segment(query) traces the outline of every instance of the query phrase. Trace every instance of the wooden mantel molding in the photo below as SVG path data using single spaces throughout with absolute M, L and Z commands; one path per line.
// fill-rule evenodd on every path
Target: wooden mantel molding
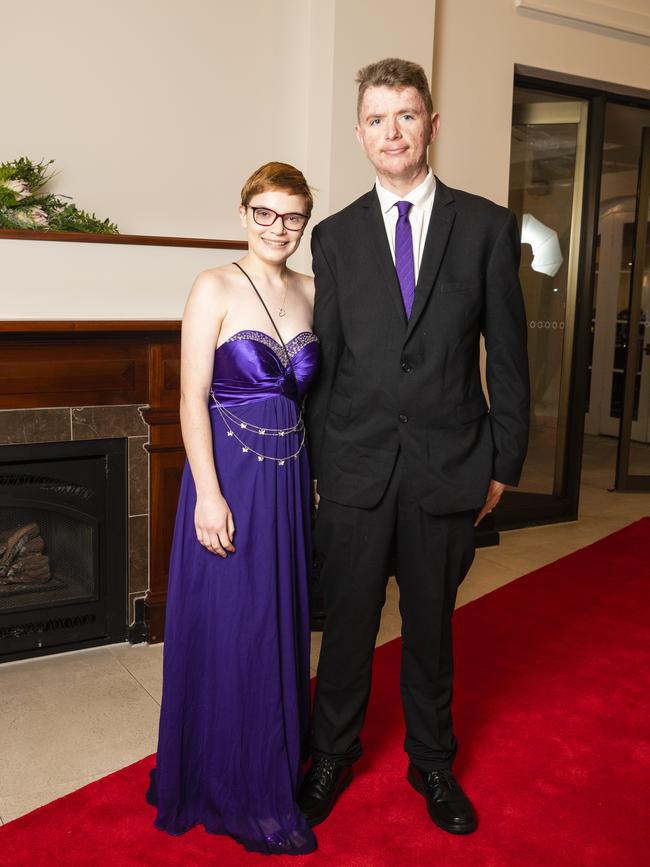
M 247 250 L 247 241 L 163 236 L 72 232 L 41 231 L 25 229 L 0 229 L 0 239 L 49 241 L 90 243 L 140 245 L 227 249 Z
M 129 319 L 126 320 L 0 320 L 0 334 L 49 333 L 81 334 L 86 333 L 115 332 L 175 332 L 181 329 L 181 320 L 145 320 Z

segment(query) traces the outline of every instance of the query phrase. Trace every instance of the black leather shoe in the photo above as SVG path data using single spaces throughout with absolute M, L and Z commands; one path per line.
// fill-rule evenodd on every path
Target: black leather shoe
M 352 779 L 352 766 L 337 763 L 325 757 L 315 758 L 304 779 L 299 791 L 298 804 L 309 825 L 313 827 L 325 820 L 330 813 L 339 795 L 350 783 Z
M 414 789 L 424 796 L 430 817 L 435 824 L 443 830 L 453 834 L 469 834 L 476 830 L 477 824 L 477 818 L 471 803 L 456 780 L 451 770 L 447 769 L 441 770 L 424 771 L 418 768 L 411 763 L 408 768 L 407 779 Z

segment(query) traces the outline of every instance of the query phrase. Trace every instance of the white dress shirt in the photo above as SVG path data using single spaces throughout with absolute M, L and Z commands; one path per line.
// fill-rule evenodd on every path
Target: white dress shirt
M 429 167 L 427 175 L 423 182 L 407 194 L 403 199 L 383 187 L 377 177 L 375 185 L 381 208 L 392 257 L 395 261 L 395 231 L 398 218 L 397 202 L 404 200 L 411 202 L 412 206 L 409 212 L 409 220 L 411 227 L 413 246 L 414 274 L 417 281 L 435 195 L 436 184 L 434 175 Z

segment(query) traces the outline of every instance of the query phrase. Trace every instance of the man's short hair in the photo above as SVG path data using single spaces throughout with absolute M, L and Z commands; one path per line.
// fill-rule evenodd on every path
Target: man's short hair
M 398 58 L 387 58 L 366 66 L 358 71 L 356 81 L 358 85 L 357 116 L 359 117 L 362 102 L 366 90 L 371 87 L 379 87 L 383 86 L 398 89 L 406 88 L 410 86 L 414 87 L 421 96 L 428 114 L 433 114 L 433 103 L 426 74 L 424 70 L 419 64 Z

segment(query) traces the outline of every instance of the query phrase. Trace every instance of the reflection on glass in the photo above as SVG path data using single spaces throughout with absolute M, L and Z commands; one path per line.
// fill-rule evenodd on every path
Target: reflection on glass
M 626 223 L 623 228 L 623 238 L 620 267 L 620 278 L 618 290 L 618 299 L 615 326 L 614 361 L 612 372 L 610 415 L 619 419 L 622 413 L 625 371 L 629 329 L 629 304 L 631 271 L 634 242 L 634 224 Z M 636 366 L 633 412 L 633 420 L 638 421 L 639 402 L 641 386 L 645 324 L 644 310 L 642 311 L 639 329 L 640 343 Z M 647 234 L 650 241 L 650 229 Z
M 635 245 L 638 239 L 635 224 L 643 130 L 650 126 L 650 110 L 610 103 L 606 109 L 593 312 L 589 402 L 585 427 L 587 434 L 619 438 L 623 409 L 626 363 L 634 366 L 632 419 L 628 473 L 632 475 L 650 475 L 650 356 L 649 341 L 650 224 L 644 219 L 639 229 L 646 238 L 644 271 L 638 334 L 639 346 L 634 359 L 628 359 L 631 286 Z
M 637 358 L 634 411 L 628 473 L 632 475 L 650 476 L 650 219 L 646 227 L 646 241 L 639 330 L 639 350 Z
M 528 492 L 551 494 L 558 488 L 558 448 L 562 449 L 560 436 L 564 421 L 562 406 L 565 330 L 573 309 L 570 285 L 570 255 L 574 216 L 575 176 L 581 141 L 580 137 L 581 103 L 546 93 L 516 89 L 513 110 L 509 202 L 522 226 L 522 257 L 520 273 L 528 324 L 528 340 L 531 386 L 531 432 L 528 455 L 519 489 Z
M 556 275 L 564 261 L 557 232 L 539 221 L 530 214 L 526 213 L 522 216 L 521 233 L 521 244 L 530 244 L 533 256 L 531 266 L 534 271 L 540 272 L 552 277 Z

